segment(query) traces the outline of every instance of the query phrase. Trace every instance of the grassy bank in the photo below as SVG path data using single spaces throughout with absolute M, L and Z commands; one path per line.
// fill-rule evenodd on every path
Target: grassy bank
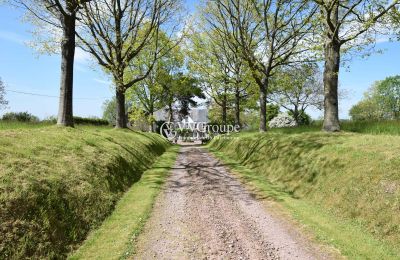
M 75 254 L 70 257 L 70 259 L 119 259 L 128 257 L 133 253 L 135 239 L 140 232 L 146 219 L 148 218 L 155 199 L 175 162 L 176 157 L 179 147 L 174 146 L 164 153 L 150 169 L 143 173 L 141 180 L 130 188 L 117 204 L 115 209 L 111 216 L 105 221 L 99 229 L 93 232 Z
M 22 129 L 26 129 L 41 128 L 50 126 L 55 124 L 52 122 L 24 122 L 12 121 L 8 121 L 0 120 L 0 131 L 3 130 Z
M 361 133 L 365 134 L 382 135 L 400 135 L 400 120 L 380 121 L 347 121 L 343 120 L 345 121 L 341 121 L 341 130 L 347 132 Z M 322 121 L 314 121 L 311 125 L 307 126 L 303 126 L 292 128 L 270 129 L 270 131 L 276 133 L 295 134 L 309 132 L 320 132 L 322 128 Z
M 316 133 L 288 134 L 277 133 L 257 134 L 248 134 L 237 135 L 231 139 L 214 139 L 208 147 L 228 163 L 251 185 L 256 187 L 263 195 L 274 199 L 291 212 L 294 217 L 307 226 L 316 234 L 317 238 L 335 246 L 341 253 L 354 259 L 360 258 L 379 259 L 399 259 L 400 250 L 397 246 L 400 242 L 400 176 L 398 172 L 400 161 L 398 155 L 400 151 L 400 138 L 395 136 L 364 135 L 347 133 L 337 134 Z
M 168 148 L 169 144 L 157 134 L 146 134 L 125 130 L 118 130 L 94 127 L 85 127 L 73 129 L 65 129 L 54 127 L 42 127 L 44 128 L 0 130 L 0 258 L 63 258 L 83 240 L 89 231 L 97 227 L 114 209 L 115 204 L 130 187 L 141 178 L 141 174 L 152 165 L 156 158 Z

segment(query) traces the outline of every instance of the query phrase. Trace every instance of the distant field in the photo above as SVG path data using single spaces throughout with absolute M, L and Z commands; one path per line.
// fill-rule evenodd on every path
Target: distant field
M 79 126 L 75 128 L 59 128 L 55 126 L 47 126 L 20 124 L 11 124 L 9 130 L 0 130 L 0 258 L 22 259 L 27 258 L 62 258 L 78 246 L 90 231 L 99 226 L 102 222 L 113 210 L 116 203 L 131 186 L 140 179 L 142 174 L 170 145 L 161 135 L 136 132 L 129 130 L 118 130 L 102 127 Z
M 244 182 L 256 187 L 263 197 L 271 198 L 284 206 L 303 224 L 311 228 L 317 238 L 336 247 L 345 255 L 353 259 L 400 259 L 400 253 L 400 181 L 400 136 L 345 133 L 332 133 L 312 132 L 285 134 L 275 131 L 268 133 L 246 133 L 234 135 L 230 139 L 215 138 L 208 147 L 243 177 Z

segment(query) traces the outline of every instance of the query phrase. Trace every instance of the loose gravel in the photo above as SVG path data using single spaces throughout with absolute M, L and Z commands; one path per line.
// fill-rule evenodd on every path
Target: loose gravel
M 282 221 L 274 214 L 269 213 L 264 204 L 249 193 L 224 165 L 202 148 L 194 146 L 183 146 L 169 180 L 164 191 L 158 198 L 151 216 L 137 242 L 137 249 L 133 259 L 327 259 L 328 255 L 324 253 L 293 227 Z

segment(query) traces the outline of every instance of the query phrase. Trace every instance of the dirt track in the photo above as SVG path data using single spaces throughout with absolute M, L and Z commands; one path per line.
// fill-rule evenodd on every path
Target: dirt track
M 279 220 L 276 216 L 269 213 L 263 203 L 252 197 L 232 175 L 212 156 L 201 148 L 185 146 L 182 148 L 171 176 L 165 190 L 157 200 L 152 216 L 146 225 L 143 233 L 138 239 L 136 259 L 325 259 L 328 257 L 309 242 L 293 228 Z

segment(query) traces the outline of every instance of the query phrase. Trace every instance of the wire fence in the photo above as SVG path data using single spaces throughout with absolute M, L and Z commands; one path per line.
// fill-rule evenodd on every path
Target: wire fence
M 52 98 L 59 98 L 59 96 L 42 94 L 23 91 L 18 90 L 4 89 L 6 92 L 19 94 L 26 95 L 41 97 Z M 95 97 L 91 98 L 81 97 L 74 97 L 73 100 L 92 101 L 97 101 L 110 99 L 113 97 Z

